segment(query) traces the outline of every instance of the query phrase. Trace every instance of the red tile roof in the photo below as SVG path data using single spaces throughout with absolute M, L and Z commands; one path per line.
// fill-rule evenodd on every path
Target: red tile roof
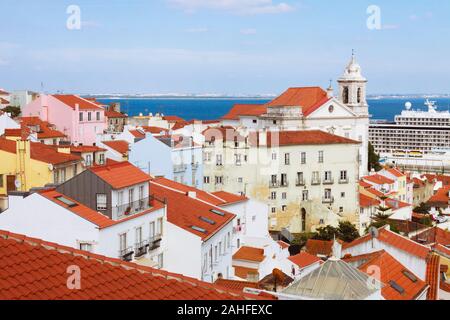
M 112 149 L 118 152 L 123 155 L 124 155 L 128 154 L 129 150 L 129 144 L 127 141 L 121 140 L 116 140 L 112 141 L 102 141 L 103 144 Z
M 222 191 L 217 191 L 219 192 L 214 192 L 211 194 L 220 199 L 221 203 L 217 203 L 217 205 L 228 205 L 237 203 L 249 200 L 247 197 L 241 195 L 233 194 L 228 192 Z
M 76 162 L 81 161 L 81 157 L 69 154 L 60 153 L 51 146 L 44 145 L 46 144 L 30 142 L 30 148 L 31 150 L 30 155 L 31 159 L 46 163 L 52 164 L 54 165 L 72 162 Z M 16 154 L 16 141 L 8 140 L 0 137 L 0 150 L 7 152 Z
M 4 130 L 4 137 L 22 137 L 23 131 L 21 128 L 17 128 L 11 129 L 12 128 L 7 128 L 5 129 Z M 29 135 L 29 131 L 28 133 L 23 137 L 27 137 Z
M 364 188 L 368 188 L 372 187 L 372 185 L 362 180 L 360 180 L 359 183 L 360 186 Z
M 235 218 L 235 215 L 226 211 L 219 207 L 213 205 L 197 198 L 190 197 L 186 191 L 174 187 L 174 185 L 167 183 L 167 179 L 155 179 L 150 182 L 150 193 L 160 199 L 165 199 L 167 202 L 167 221 L 199 237 L 205 241 L 211 237 L 228 224 Z M 201 190 L 195 189 L 196 194 L 201 194 Z M 212 210 L 222 213 L 222 215 L 216 214 Z
M 360 207 L 366 208 L 369 207 L 375 206 L 379 206 L 381 202 L 378 200 L 370 197 L 366 195 L 360 193 L 359 195 L 359 199 Z
M 235 275 L 240 278 L 243 279 L 247 279 L 249 275 L 257 275 L 259 278 L 259 273 L 257 269 L 239 266 L 233 266 L 235 270 Z
M 120 112 L 113 110 L 111 110 L 107 109 L 109 110 L 105 110 L 105 116 L 108 118 L 127 118 L 127 115 L 124 114 Z
M 277 242 L 282 249 L 285 249 L 290 247 L 291 246 L 287 243 L 283 241 L 280 240 L 278 241 Z
M 322 240 L 308 239 L 305 246 L 305 251 L 310 254 L 313 255 L 318 256 L 316 255 L 330 256 L 332 255 L 332 251 L 333 241 L 326 241 Z
M 170 116 L 166 116 L 162 117 L 162 119 L 167 121 L 170 122 L 187 122 L 184 119 L 178 116 L 172 115 L 168 115 Z
M 430 255 L 427 260 L 426 277 L 426 281 L 427 283 L 430 287 L 427 294 L 427 300 L 437 300 L 439 288 L 440 276 L 440 256 L 438 255 Z
M 130 134 L 131 134 L 136 138 L 145 138 L 145 133 L 143 131 L 139 130 L 129 130 Z
M 158 210 L 164 208 L 164 204 L 158 201 L 154 201 L 151 208 L 142 212 L 120 220 L 113 220 L 101 213 L 91 209 L 84 205 L 65 195 L 60 193 L 53 189 L 40 191 L 40 195 L 54 202 L 64 208 L 99 227 L 101 229 L 107 228 L 130 220 L 135 219 L 144 215 L 149 214 Z M 69 206 L 56 198 L 63 197 L 76 204 L 76 206 Z
M 385 205 L 394 211 L 397 210 L 408 207 L 412 207 L 412 205 L 405 202 L 400 201 L 396 199 L 389 198 L 384 200 L 385 204 Z
M 299 88 L 290 88 L 283 93 L 278 97 L 273 100 L 266 105 L 272 107 L 297 106 L 302 107 L 302 111 L 305 116 L 309 115 L 316 110 L 325 103 L 331 99 L 327 95 L 326 91 L 319 87 L 303 87 Z
M 104 110 L 99 104 L 93 101 L 88 100 L 75 95 L 52 95 L 52 96 L 65 104 L 75 110 L 75 107 L 77 103 L 79 106 L 79 110 Z
M 0 95 L 9 95 L 9 92 L 4 91 L 6 90 L 0 89 Z
M 242 260 L 256 262 L 260 262 L 264 261 L 265 258 L 264 253 L 264 249 L 245 246 L 243 246 L 232 256 L 233 260 Z
M 378 268 L 377 274 L 380 276 L 379 282 L 380 280 L 384 285 L 381 290 L 382 296 L 387 300 L 413 300 L 417 298 L 428 288 L 427 284 L 415 275 L 387 252 L 383 250 L 372 255 L 372 256 L 369 260 L 359 267 L 360 270 L 370 275 L 373 275 L 374 266 Z M 405 291 L 402 293 L 398 292 L 393 285 L 393 281 Z M 355 262 L 357 257 L 352 257 Z M 406 275 L 412 275 L 412 279 Z
M 300 252 L 299 254 L 292 256 L 288 257 L 289 260 L 301 268 L 304 268 L 320 262 L 322 261 L 321 259 L 314 255 L 310 254 L 306 252 Z
M 406 175 L 397 168 L 389 168 L 391 169 L 386 170 L 390 173 L 395 176 L 399 178 L 400 177 L 402 177 Z
M 427 244 L 431 245 L 436 243 L 445 246 L 450 246 L 450 232 L 442 229 L 438 227 L 432 227 L 418 234 L 414 237 L 413 236 L 413 240 L 417 241 L 423 244 Z
M 8 104 L 11 103 L 7 100 L 1 97 L 0 98 L 0 104 Z
M 259 116 L 266 113 L 267 111 L 267 106 L 265 105 L 251 104 L 235 104 L 230 111 L 226 115 L 222 117 L 222 119 L 227 120 L 236 120 L 241 116 Z
M 141 170 L 130 163 L 125 161 L 109 165 L 94 167 L 88 169 L 94 174 L 110 185 L 115 189 L 119 189 L 135 185 L 144 183 L 150 181 L 151 177 L 145 173 Z
M 61 138 L 67 137 L 65 134 L 55 129 L 55 127 L 51 124 L 49 122 L 43 121 L 38 117 L 20 117 L 20 122 L 22 129 L 28 129 L 34 132 L 38 126 L 39 131 L 37 131 L 37 135 L 38 139 Z
M 260 289 L 260 287 L 258 283 L 252 282 L 235 280 L 221 279 L 217 279 L 214 284 L 217 286 L 227 289 L 236 290 L 236 291 L 240 291 L 242 292 L 245 288 L 249 288 Z
M 168 134 L 169 130 L 168 129 L 152 126 L 142 126 L 142 129 L 146 132 L 153 134 Z
M 99 146 L 90 146 L 83 145 L 79 146 L 70 146 L 70 151 L 76 153 L 89 153 L 98 152 L 102 152 L 106 151 L 106 149 L 98 147 Z
M 373 188 L 369 188 L 367 189 L 366 190 L 366 191 L 376 196 L 377 197 L 383 197 L 386 195 L 380 191 L 377 190 Z
M 377 239 L 378 240 L 396 248 L 423 259 L 426 259 L 431 251 L 428 247 L 421 245 L 410 239 L 402 236 L 391 231 L 386 229 L 386 227 L 380 227 L 379 230 L 379 235 Z M 342 247 L 344 250 L 372 240 L 370 233 L 364 236 L 357 239 L 350 243 L 344 243 Z
M 445 186 L 441 188 L 427 201 L 428 204 L 433 205 L 448 207 L 450 202 L 449 191 L 450 193 L 450 186 Z
M 360 142 L 343 137 L 335 135 L 319 130 L 305 130 L 303 131 L 291 131 L 269 132 L 267 134 L 267 144 L 269 147 L 274 146 L 305 145 L 314 145 L 337 144 L 359 144 Z
M 391 184 L 395 183 L 395 181 L 391 179 L 385 177 L 379 174 L 373 174 L 375 175 L 366 176 L 361 179 L 365 180 L 367 182 L 379 185 L 387 184 Z
M 173 300 L 222 300 L 263 299 L 265 298 L 202 282 L 195 279 L 144 266 L 78 250 L 60 245 L 0 230 L 0 295 L 0 299 L 7 300 Z M 68 266 L 78 266 L 81 271 L 81 289 L 72 290 L 67 285 L 69 276 L 68 271 Z

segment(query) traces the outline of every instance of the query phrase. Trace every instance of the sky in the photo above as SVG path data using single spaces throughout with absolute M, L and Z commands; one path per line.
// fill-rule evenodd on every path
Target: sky
M 40 91 L 43 83 L 44 91 L 87 94 L 114 93 L 166 93 L 273 94 L 279 93 L 291 86 L 328 86 L 330 80 L 336 81 L 348 63 L 353 49 L 367 79 L 369 94 L 410 93 L 450 93 L 450 64 L 448 60 L 450 49 L 450 1 L 438 0 L 344 0 L 60 0 L 0 0 L 2 16 L 0 31 L 0 86 L 8 90 L 28 89 Z M 71 5 L 78 6 L 80 14 L 75 16 L 71 10 Z M 374 4 L 379 10 L 379 16 L 370 10 Z M 74 27 L 79 16 L 80 29 Z

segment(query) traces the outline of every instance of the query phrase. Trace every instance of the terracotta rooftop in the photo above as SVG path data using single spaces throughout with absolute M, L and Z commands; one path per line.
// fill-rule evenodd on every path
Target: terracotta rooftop
M 259 116 L 266 113 L 267 111 L 267 106 L 265 105 L 253 104 L 235 104 L 230 111 L 226 115 L 222 117 L 222 119 L 227 120 L 236 120 L 241 116 Z
M 129 130 L 130 134 L 131 134 L 136 138 L 145 138 L 145 133 L 143 131 L 139 130 Z
M 327 95 L 326 91 L 319 87 L 302 87 L 298 88 L 290 88 L 283 93 L 279 96 L 266 105 L 270 107 L 274 107 L 297 106 L 302 107 L 302 111 L 305 116 L 309 115 L 316 110 L 325 103 L 331 99 Z
M 379 279 L 384 285 L 381 290 L 383 297 L 387 300 L 414 300 L 429 287 L 427 284 L 415 275 L 387 252 L 383 250 L 374 253 L 370 259 L 359 266 L 360 270 L 372 276 L 374 266 L 378 268 Z M 352 257 L 354 263 L 358 257 Z
M 0 95 L 9 95 L 9 92 L 4 91 L 6 90 L 0 89 Z
M 448 207 L 450 202 L 449 191 L 450 193 L 450 186 L 445 186 L 441 188 L 426 202 L 431 205 L 438 206 Z
M 185 189 L 176 187 L 177 185 L 167 183 L 167 179 L 155 179 L 150 182 L 150 193 L 160 199 L 165 199 L 167 204 L 167 221 L 199 237 L 205 241 L 211 237 L 228 224 L 235 218 L 235 215 L 226 211 L 219 207 L 199 199 L 191 197 Z M 195 193 L 199 194 L 203 191 L 196 189 Z
M 233 260 L 242 260 L 256 262 L 260 262 L 264 261 L 265 258 L 264 253 L 264 249 L 245 246 L 243 246 L 232 256 Z
M 394 180 L 387 178 L 379 174 L 373 174 L 375 175 L 366 176 L 361 179 L 365 180 L 367 182 L 372 183 L 377 185 L 392 184 L 395 182 Z
M 387 171 L 393 175 L 398 178 L 401 177 L 405 176 L 406 175 L 397 168 L 391 168 L 387 170 Z
M 315 256 L 320 255 L 326 256 L 330 256 L 332 255 L 332 251 L 333 241 L 326 241 L 322 240 L 308 239 L 305 246 L 305 251 L 310 254 Z
M 115 140 L 111 141 L 102 141 L 103 144 L 112 149 L 118 152 L 123 155 L 124 155 L 128 154 L 129 150 L 129 144 L 127 141 L 121 140 Z
M 220 203 L 218 202 L 217 201 L 217 205 L 228 205 L 237 203 L 249 200 L 247 197 L 223 191 L 219 191 L 217 192 L 213 192 L 212 195 L 213 195 L 219 199 Z
M 144 183 L 150 181 L 151 177 L 145 173 L 141 170 L 130 163 L 125 161 L 114 164 L 88 168 L 92 173 L 96 175 L 115 189 L 120 189 L 131 186 Z
M 9 300 L 133 300 L 224 300 L 263 299 L 263 297 L 252 295 L 206 283 L 180 275 L 90 253 L 48 242 L 0 230 L 0 295 L 0 299 Z M 80 289 L 73 290 L 68 288 L 68 266 L 78 266 L 81 270 L 82 281 Z
M 249 274 L 250 275 L 254 275 L 259 276 L 259 273 L 257 269 L 239 266 L 233 266 L 233 267 L 235 271 L 235 276 L 236 276 L 242 279 L 248 279 Z
M 50 124 L 49 122 L 43 121 L 38 117 L 22 117 L 19 119 L 22 129 L 22 130 L 27 129 L 37 133 L 37 138 L 40 139 L 59 138 L 63 138 L 67 136 L 65 134 L 55 129 L 54 125 Z
M 379 206 L 381 202 L 378 200 L 370 197 L 364 194 L 359 193 L 359 201 L 360 207 L 361 207 L 365 208 L 375 206 Z
M 73 109 L 75 109 L 76 104 L 78 104 L 80 110 L 104 110 L 99 104 L 93 101 L 88 100 L 75 95 L 52 95 L 52 96 L 65 104 Z
M 1 97 L 0 98 L 0 104 L 4 104 L 3 105 L 11 103 L 9 101 Z
M 299 254 L 292 256 L 288 257 L 289 260 L 301 268 L 304 268 L 313 265 L 313 264 L 321 262 L 322 260 L 316 256 L 308 253 L 306 252 L 300 252 Z
M 360 142 L 343 137 L 335 135 L 319 130 L 303 130 L 301 131 L 287 131 L 271 132 L 267 132 L 267 146 L 270 147 L 284 146 L 297 145 L 315 145 L 338 144 L 359 144 Z M 260 145 L 261 141 L 258 136 L 257 140 L 257 144 Z M 254 144 L 255 139 L 249 139 Z
M 81 157 L 69 154 L 64 153 L 60 153 L 51 146 L 46 145 L 41 143 L 30 142 L 30 155 L 31 159 L 46 163 L 52 164 L 54 165 L 67 163 L 81 161 Z M 16 141 L 8 140 L 4 138 L 0 138 L 0 150 L 7 152 L 16 154 Z
M 366 190 L 366 191 L 372 194 L 377 197 L 383 197 L 386 195 L 380 191 L 377 190 L 373 188 L 369 188 L 367 189 Z
M 277 242 L 282 249 L 286 249 L 290 247 L 291 246 L 287 243 L 281 240 L 277 241 Z
M 386 227 L 382 227 L 378 229 L 379 231 L 379 235 L 377 240 L 383 242 L 406 252 L 410 254 L 418 257 L 424 259 L 430 254 L 431 250 L 427 247 L 417 243 L 409 238 L 405 237 L 386 229 Z M 370 234 L 364 236 L 357 239 L 350 243 L 344 243 L 342 247 L 344 250 L 361 244 L 371 240 L 372 238 Z
M 450 231 L 447 231 L 442 229 L 438 227 L 432 227 L 418 234 L 414 237 L 413 236 L 413 240 L 417 241 L 423 244 L 429 244 L 427 245 L 437 244 L 435 243 L 445 246 L 450 246 Z
M 427 300 L 437 300 L 438 296 L 440 280 L 440 256 L 434 254 L 429 256 L 427 260 L 426 277 L 426 281 L 430 287 L 427 294 Z
M 113 110 L 108 109 L 106 110 L 105 111 L 105 116 L 108 118 L 127 118 L 127 115 L 124 114 L 120 112 Z
M 162 134 L 166 134 L 170 131 L 168 129 L 152 126 L 142 126 L 142 129 L 146 132 L 153 134 L 159 134 L 164 133 Z
M 260 287 L 258 283 L 252 282 L 235 280 L 221 279 L 217 279 L 214 284 L 217 286 L 224 288 L 233 290 L 240 291 L 242 292 L 245 288 L 249 288 L 260 289 Z
M 75 146 L 71 145 L 73 146 L 70 146 L 70 151 L 76 153 L 86 153 L 101 152 L 106 151 L 106 149 L 98 147 L 99 146 L 89 146 L 85 145 Z

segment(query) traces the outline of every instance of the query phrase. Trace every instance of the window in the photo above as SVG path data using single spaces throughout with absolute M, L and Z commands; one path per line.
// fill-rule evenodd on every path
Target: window
M 98 194 L 96 195 L 97 211 L 103 211 L 107 210 L 107 195 L 105 194 Z
M 83 251 L 90 252 L 92 252 L 92 244 L 90 243 L 80 243 L 79 245 L 79 249 Z
M 325 171 L 324 174 L 324 178 L 326 182 L 331 182 L 332 180 L 332 172 L 330 171 Z
M 99 157 L 99 164 L 105 164 L 105 154 L 100 154 Z
M 227 247 L 230 248 L 231 246 L 231 236 L 230 232 L 228 232 L 227 243 Z
M 328 200 L 330 200 L 332 197 L 331 192 L 332 194 L 331 189 L 325 189 L 324 194 L 324 198 Z
M 287 211 L 287 205 L 283 205 L 282 208 L 283 213 L 284 212 Z
M 128 203 L 131 204 L 134 202 L 134 188 L 130 188 L 132 189 L 129 189 L 128 199 Z
M 142 241 L 142 227 L 137 227 L 136 230 L 136 244 L 138 244 L 139 245 Z
M 74 176 L 78 174 L 78 168 L 77 164 L 74 164 L 73 170 L 73 174 Z
M 241 164 L 242 155 L 240 154 L 235 154 L 235 164 L 238 166 L 242 165 Z
M 127 234 L 125 233 L 121 234 L 119 236 L 120 247 L 120 251 L 125 251 L 127 248 Z
M 240 177 L 237 179 L 238 183 L 243 183 L 243 179 L 244 178 Z
M 320 219 L 319 222 L 320 225 L 323 225 L 324 223 L 324 219 Z
M 287 194 L 288 193 L 284 192 L 282 194 L 282 199 L 285 200 L 287 199 Z
M 276 200 L 276 192 L 271 192 L 271 200 Z
M 297 185 L 303 185 L 304 183 L 304 177 L 303 172 L 297 172 Z
M 306 164 L 306 152 L 301 152 L 301 164 Z
M 217 185 L 219 184 L 223 184 L 223 177 L 221 176 L 216 176 L 215 179 L 215 184 Z
M 218 247 L 217 244 L 214 248 L 214 261 L 218 261 Z
M 222 255 L 222 242 L 219 242 L 219 255 Z
M 204 184 L 209 184 L 210 182 L 210 177 L 208 176 L 204 176 Z
M 60 182 L 65 182 L 66 180 L 66 168 L 63 168 L 61 169 Z
M 145 199 L 144 198 L 144 186 L 139 186 L 139 200 Z
M 284 186 L 288 186 L 287 175 L 288 174 L 281 174 L 281 185 Z
M 86 166 L 91 166 L 92 164 L 92 157 L 89 153 L 89 155 L 86 155 Z
M 88 121 L 91 121 L 92 120 L 92 116 L 91 112 L 88 112 Z
M 83 114 L 81 111 L 79 114 L 79 121 L 82 122 L 83 120 Z
M 343 102 L 344 104 L 348 104 L 349 102 L 349 89 L 348 87 L 344 87 L 343 92 Z
M 319 151 L 318 157 L 318 161 L 319 163 L 323 163 L 324 161 L 324 153 L 323 151 Z
M 346 170 L 342 170 L 341 172 L 340 170 L 340 180 L 343 181 L 347 181 L 347 172 Z
M 149 229 L 149 236 L 151 240 L 155 238 L 155 222 L 150 222 Z
M 211 154 L 210 152 L 206 152 L 205 154 L 204 152 L 204 160 L 205 162 L 209 162 L 211 159 Z
M 289 165 L 290 163 L 290 154 L 289 153 L 285 153 L 285 165 Z
M 341 192 L 341 198 L 345 198 L 345 192 Z
M 99 121 L 100 121 L 100 112 L 96 112 L 96 120 Z
M 218 154 L 220 155 L 216 155 L 216 166 L 222 166 L 223 164 L 222 159 L 222 155 Z
M 55 169 L 54 172 L 54 183 L 57 184 L 59 183 L 59 171 Z
M 344 212 L 344 208 L 343 207 L 339 207 L 339 212 L 342 213 Z
M 314 184 L 320 183 L 320 181 L 319 172 L 317 171 L 313 171 L 312 174 L 312 180 Z
M 253 119 L 253 123 L 256 124 L 257 122 L 257 120 L 255 119 Z
M 159 267 L 157 268 L 162 269 L 164 265 L 163 262 L 163 253 L 162 253 L 157 256 L 158 262 L 157 260 L 158 266 Z
M 277 153 L 272 153 L 272 160 L 277 160 Z
M 276 213 L 276 208 L 274 207 L 272 207 L 271 210 L 272 213 Z
M 57 139 L 53 139 L 52 141 L 53 145 L 57 145 Z
M 118 194 L 118 205 L 123 205 L 124 203 L 124 193 L 123 191 L 119 191 Z
M 158 236 L 162 236 L 163 234 L 163 218 L 158 218 L 157 221 L 157 234 Z

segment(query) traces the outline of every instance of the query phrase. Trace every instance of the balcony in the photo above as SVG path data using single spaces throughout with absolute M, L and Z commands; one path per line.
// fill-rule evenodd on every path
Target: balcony
M 283 181 L 280 183 L 280 187 L 288 187 L 289 185 L 288 181 Z
M 334 179 L 332 178 L 327 178 L 329 179 L 324 179 L 323 184 L 326 185 L 330 185 L 334 184 Z
M 321 183 L 321 182 L 320 178 L 313 178 L 311 181 L 311 185 L 320 185 Z
M 123 249 L 119 251 L 119 257 L 121 260 L 128 261 L 126 262 L 132 261 L 132 257 L 134 252 L 133 249 L 134 248 L 130 246 L 129 248 Z
M 174 165 L 173 169 L 174 173 L 181 173 L 186 171 L 187 170 L 187 166 L 186 164 L 182 164 L 180 165 Z
M 276 188 L 280 187 L 280 182 L 278 181 L 270 181 L 269 184 L 269 188 Z
M 306 184 L 304 179 L 297 179 L 296 182 L 296 186 L 305 186 L 305 184 Z
M 148 197 L 143 199 L 142 199 L 129 203 L 113 207 L 112 210 L 112 215 L 113 219 L 120 219 L 140 213 L 151 208 L 151 204 L 150 206 L 151 201 L 153 201 L 153 197 Z
M 148 244 L 148 240 L 145 240 L 135 244 L 135 258 L 138 258 L 145 255 L 147 253 L 147 249 L 149 242 Z
M 349 183 L 349 179 L 347 178 L 343 179 L 341 179 L 339 180 L 339 184 L 348 184 Z
M 155 250 L 159 248 L 161 245 L 162 236 L 161 235 L 158 235 L 154 236 L 148 240 L 149 246 L 149 251 Z
M 322 203 L 326 204 L 330 204 L 334 203 L 334 197 L 332 196 L 326 196 L 322 198 Z
M 199 162 L 196 162 L 191 164 L 193 170 L 197 170 L 198 169 L 200 165 Z

